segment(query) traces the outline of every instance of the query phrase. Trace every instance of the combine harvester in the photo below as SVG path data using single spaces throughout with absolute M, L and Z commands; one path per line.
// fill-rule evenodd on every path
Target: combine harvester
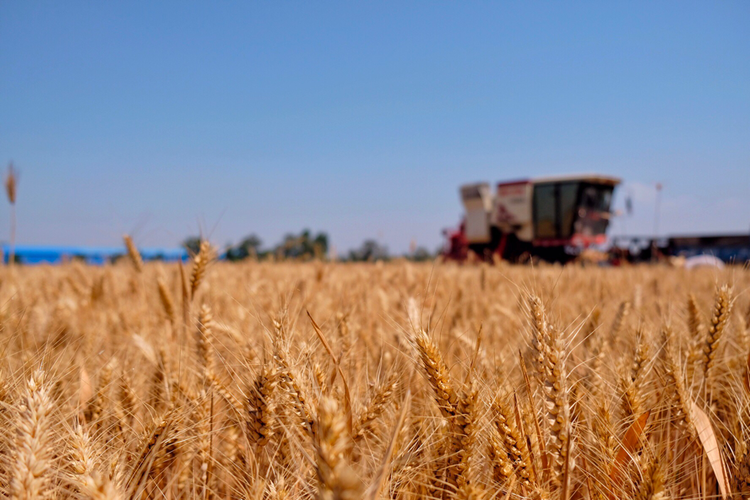
M 579 255 L 585 248 L 606 243 L 606 231 L 612 214 L 610 210 L 614 188 L 620 183 L 620 179 L 599 174 L 588 174 L 541 178 L 498 183 L 494 194 L 488 182 L 462 185 L 459 192 L 466 212 L 458 231 L 446 232 L 447 240 L 444 257 L 463 262 L 473 251 L 480 259 L 491 261 L 497 256 L 512 263 L 537 258 L 553 262 L 567 262 Z

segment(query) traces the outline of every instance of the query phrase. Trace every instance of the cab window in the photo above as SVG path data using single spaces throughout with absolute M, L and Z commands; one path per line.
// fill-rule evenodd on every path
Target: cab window
M 581 207 L 589 210 L 604 211 L 608 211 L 610 207 L 613 188 L 606 186 L 599 186 L 589 185 L 584 187 L 581 198 Z
M 573 233 L 573 224 L 576 217 L 578 202 L 578 194 L 580 183 L 576 182 L 565 182 L 561 183 L 539 184 L 534 187 L 534 210 L 535 234 L 537 238 L 570 238 Z
M 542 184 L 534 186 L 534 210 L 535 234 L 537 238 L 554 238 L 557 234 L 555 184 Z
M 571 237 L 573 233 L 573 223 L 575 219 L 577 210 L 577 202 L 579 183 L 563 183 L 559 185 L 558 197 L 558 201 L 560 209 L 560 237 L 567 238 Z

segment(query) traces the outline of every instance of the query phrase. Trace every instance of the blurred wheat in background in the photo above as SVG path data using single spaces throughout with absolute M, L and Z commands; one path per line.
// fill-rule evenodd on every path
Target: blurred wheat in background
M 55 267 L 4 267 L 0 278 L 1 374 L 0 378 L 1 460 L 3 494 L 13 498 L 513 498 L 702 498 L 750 495 L 748 351 L 750 308 L 745 294 L 750 278 L 747 269 L 687 270 L 653 266 L 627 268 L 471 266 L 401 262 L 378 264 L 215 262 L 212 248 L 205 241 L 189 266 L 144 264 L 128 238 L 129 261 L 95 268 L 76 263 Z

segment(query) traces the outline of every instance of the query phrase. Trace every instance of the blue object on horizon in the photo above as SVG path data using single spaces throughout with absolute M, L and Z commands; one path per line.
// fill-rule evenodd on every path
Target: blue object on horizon
M 58 264 L 79 259 L 87 264 L 102 265 L 113 261 L 118 258 L 127 255 L 127 250 L 123 247 L 101 247 L 16 245 L 15 250 L 16 259 L 23 264 Z M 186 261 L 189 256 L 187 250 L 183 248 L 138 248 L 144 261 L 159 260 L 170 262 L 175 262 L 179 260 Z M 8 262 L 10 250 L 10 245 L 5 242 L 2 246 L 4 263 Z

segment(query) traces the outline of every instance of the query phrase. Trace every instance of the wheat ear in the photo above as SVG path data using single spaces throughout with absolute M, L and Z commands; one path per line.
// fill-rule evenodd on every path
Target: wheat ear
M 647 344 L 642 341 L 642 332 L 638 331 L 636 338 L 636 345 L 633 355 L 631 366 L 626 368 L 620 379 L 623 403 L 623 409 L 626 416 L 630 418 L 638 418 L 643 412 L 644 401 L 643 388 L 648 351 Z
M 366 405 L 358 415 L 354 423 L 353 439 L 355 443 L 363 438 L 367 433 L 373 431 L 373 427 L 377 419 L 383 414 L 398 384 L 398 380 L 397 373 L 394 372 L 381 384 Z
M 213 326 L 213 315 L 210 307 L 204 304 L 201 308 L 199 314 L 196 327 L 196 350 L 204 385 L 208 379 L 208 375 L 212 372 L 213 362 L 213 354 L 211 345 Z
M 545 399 L 546 411 L 546 418 L 548 425 L 548 449 L 551 453 L 552 484 L 567 491 L 570 470 L 573 464 L 570 454 L 570 416 L 569 393 L 565 360 L 567 355 L 565 344 L 553 327 L 548 324 L 545 311 L 541 301 L 538 297 L 531 296 L 535 340 L 537 359 L 541 365 L 540 380 Z
M 445 418 L 450 418 L 455 415 L 455 409 L 458 402 L 458 396 L 451 382 L 448 369 L 443 360 L 442 356 L 437 348 L 425 331 L 421 330 L 415 336 L 415 341 L 419 355 L 429 383 L 433 390 L 435 399 L 441 412 Z
M 696 339 L 701 338 L 702 326 L 702 321 L 700 311 L 695 297 L 692 293 L 688 295 L 687 304 L 687 324 L 690 335 L 691 333 L 691 338 Z
M 731 291 L 727 285 L 724 285 L 717 289 L 715 301 L 710 324 L 707 333 L 703 351 L 704 375 L 706 394 L 709 394 L 710 400 L 711 386 L 711 369 L 713 368 L 722 336 L 727 324 L 731 310 Z
M 492 477 L 498 484 L 503 485 L 510 481 L 514 476 L 514 464 L 504 446 L 503 438 L 496 429 L 492 428 L 490 434 L 487 444 L 488 454 L 492 470 Z
M 52 405 L 49 386 L 45 382 L 45 373 L 39 368 L 27 382 L 22 396 L 20 410 L 17 416 L 16 423 L 17 438 L 15 445 L 15 453 L 10 488 L 12 497 L 18 499 L 29 500 L 41 498 L 49 493 L 49 486 L 50 462 L 52 458 L 52 450 L 50 446 L 53 436 L 51 419 Z
M 527 444 L 526 437 L 522 435 L 515 423 L 515 415 L 508 402 L 506 394 L 500 394 L 492 406 L 492 414 L 494 418 L 494 423 L 509 458 L 517 472 L 523 484 L 528 485 L 534 482 L 534 473 Z
M 275 331 L 273 339 L 273 344 L 274 352 L 273 356 L 278 370 L 278 377 L 279 387 L 288 397 L 294 412 L 300 422 L 303 429 L 307 434 L 312 435 L 312 428 L 313 420 L 308 404 L 308 397 L 300 382 L 300 378 L 295 370 L 289 362 L 289 354 L 285 337 L 286 333 L 281 322 L 274 320 Z
M 318 480 L 318 499 L 323 500 L 343 500 L 359 498 L 362 490 L 361 484 L 359 479 L 349 465 L 346 455 L 351 446 L 343 413 L 334 399 L 325 396 L 320 402 L 318 409 L 318 417 L 315 424 L 316 469 Z
M 212 496 L 211 484 L 213 476 L 213 462 L 212 458 L 213 444 L 214 401 L 212 388 L 209 384 L 201 391 L 197 408 L 197 438 L 198 452 L 195 456 L 199 473 L 199 478 L 200 498 L 205 500 Z
M 96 469 L 94 458 L 94 451 L 90 436 L 78 423 L 73 430 L 71 442 L 71 467 L 73 471 L 73 480 L 83 494 L 87 496 L 92 500 L 119 500 L 125 498 L 114 483 Z
M 643 472 L 641 481 L 636 485 L 635 500 L 668 500 L 669 498 L 665 488 L 665 480 L 663 467 L 657 457 L 653 457 L 649 461 L 647 466 Z
M 622 301 L 619 306 L 616 314 L 613 320 L 612 325 L 610 331 L 610 338 L 616 341 L 616 338 L 622 329 L 629 315 L 631 308 L 631 303 L 628 301 Z
M 446 483 L 455 490 L 469 483 L 470 479 L 470 465 L 472 453 L 472 448 L 476 434 L 476 408 L 477 392 L 475 388 L 470 386 L 466 390 L 459 393 L 455 390 L 446 365 L 437 347 L 425 331 L 420 329 L 416 333 L 414 341 L 436 401 L 443 416 L 449 421 L 449 435 L 448 466 L 446 470 Z
M 130 498 L 138 498 L 143 489 L 148 478 L 152 476 L 155 470 L 154 466 L 157 456 L 163 445 L 167 442 L 166 438 L 171 426 L 174 412 L 174 408 L 170 408 L 163 417 L 155 420 L 147 434 L 145 434 L 140 446 L 140 450 L 131 473 L 126 482 L 126 487 Z
M 199 251 L 195 256 L 193 260 L 193 266 L 190 281 L 190 296 L 191 300 L 195 297 L 195 293 L 202 282 L 208 265 L 210 260 L 211 247 L 208 241 L 204 240 L 201 242 Z
M 174 325 L 176 318 L 176 312 L 174 303 L 172 296 L 166 283 L 162 277 L 158 277 L 157 280 L 157 285 L 160 301 L 165 312 L 170 322 Z
M 143 271 L 143 261 L 141 255 L 133 241 L 131 237 L 127 234 L 122 236 L 130 259 L 134 266 L 137 272 L 140 273 Z
M 692 418 L 692 400 L 685 386 L 684 377 L 676 356 L 672 331 L 669 326 L 665 326 L 662 331 L 662 336 L 664 345 L 663 350 L 664 369 L 666 377 L 665 384 L 665 392 L 673 397 L 676 401 L 676 416 L 679 422 L 683 424 L 685 429 L 689 436 L 693 439 L 697 438 L 695 427 Z
M 738 458 L 737 468 L 733 477 L 733 482 L 732 487 L 733 491 L 741 496 L 741 498 L 750 498 L 750 450 L 745 450 L 744 454 Z
M 266 445 L 272 434 L 273 424 L 273 417 L 272 398 L 278 379 L 275 367 L 272 363 L 265 363 L 253 383 L 246 392 L 248 417 L 246 427 L 249 438 L 252 444 L 258 449 Z

